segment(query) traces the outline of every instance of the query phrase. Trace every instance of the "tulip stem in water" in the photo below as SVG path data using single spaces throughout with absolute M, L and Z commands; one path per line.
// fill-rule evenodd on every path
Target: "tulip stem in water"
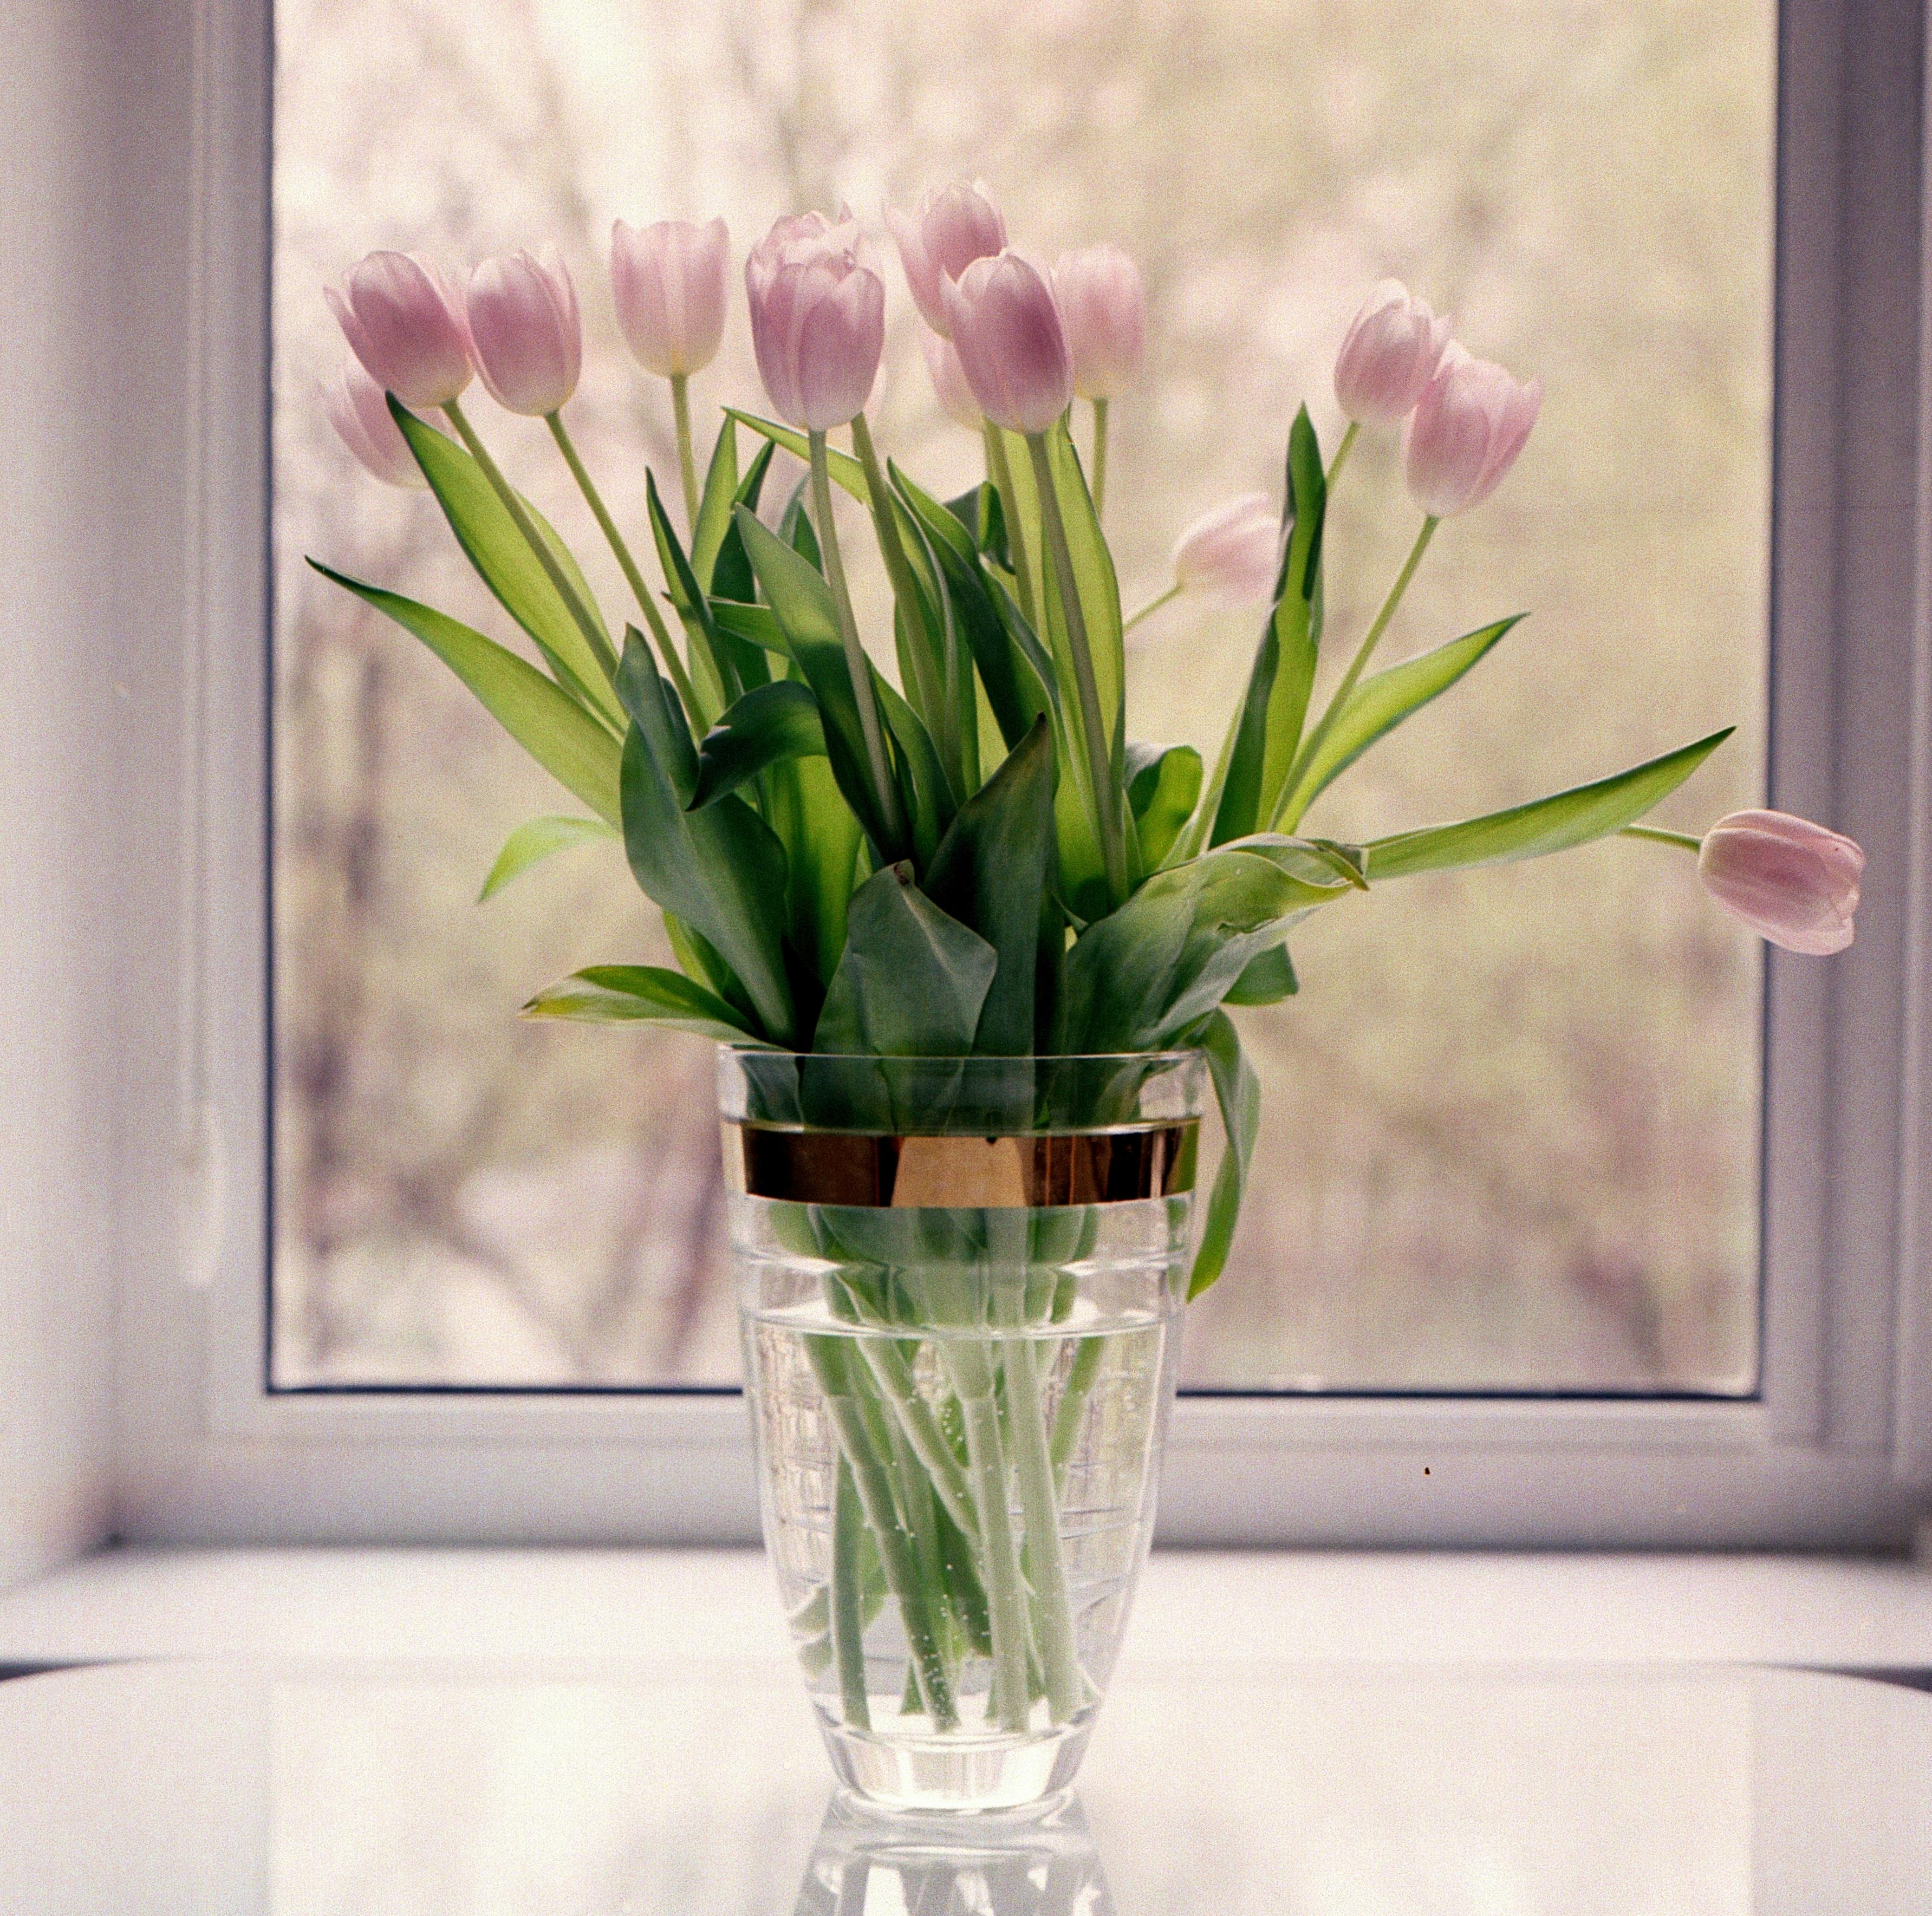
M 1130 892 L 1119 785 L 1113 776 L 1109 742 L 1099 698 L 1091 650 L 1044 433 L 1028 435 L 1046 542 L 1051 553 L 1066 626 L 1092 781 L 1096 823 L 1110 895 L 1115 907 L 1126 901 Z
M 1106 397 L 1096 397 L 1091 401 L 1094 414 L 1092 494 L 1096 521 L 1102 514 L 1107 469 L 1108 401 Z
M 1441 520 L 1435 515 L 1426 515 L 1408 556 L 1312 733 L 1303 743 L 1285 781 L 1270 830 L 1294 831 L 1306 801 L 1294 803 L 1303 774 L 1314 761 L 1400 605 Z
M 700 499 L 696 475 L 686 374 L 674 373 L 670 378 L 682 488 L 686 508 L 688 537 L 695 539 Z
M 1174 583 L 1124 621 L 1123 632 L 1128 631 L 1185 591 L 1184 582 L 1177 580 Z
M 698 722 L 698 708 L 692 684 L 640 571 L 574 447 L 558 412 L 545 415 L 557 446 L 611 548 L 644 616 L 683 706 L 694 725 Z
M 1677 847 L 1696 853 L 1701 853 L 1703 841 L 1697 836 L 1660 828 L 1632 825 L 1622 828 L 1616 835 Z
M 988 419 L 983 424 L 988 475 L 1000 499 L 1008 551 L 1012 562 L 1021 610 L 1036 634 L 1042 630 L 1039 609 L 1034 595 L 1024 532 L 1020 522 L 1017 499 L 1002 430 Z
M 1333 490 L 1360 433 L 1360 421 L 1351 421 L 1346 430 L 1325 476 L 1325 489 Z
M 902 856 L 906 834 L 898 790 L 890 776 L 868 659 L 859 637 L 834 522 L 825 433 L 815 430 L 808 433 L 808 453 L 816 529 L 824 560 L 878 806 L 884 823 L 896 838 L 889 855 Z
M 560 596 L 607 679 L 614 681 L 617 663 L 608 638 L 564 571 L 556 556 L 537 529 L 523 501 L 509 484 L 475 431 L 456 399 L 446 403 L 443 410 Z

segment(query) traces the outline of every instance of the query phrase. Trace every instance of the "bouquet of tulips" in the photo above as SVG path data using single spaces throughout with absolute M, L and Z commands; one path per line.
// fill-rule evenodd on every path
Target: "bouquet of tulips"
M 1541 394 L 1450 340 L 1448 323 L 1392 281 L 1378 287 L 1342 341 L 1334 379 L 1346 430 L 1326 460 L 1305 407 L 1288 432 L 1283 498 L 1236 500 L 1181 538 L 1172 589 L 1255 586 L 1268 598 L 1246 688 L 1210 768 L 1193 748 L 1126 736 L 1122 603 L 1102 527 L 1108 404 L 1138 367 L 1144 304 L 1132 262 L 1111 247 L 1071 253 L 1046 274 L 1016 251 L 983 189 L 956 185 L 891 223 L 942 405 L 983 437 L 985 482 L 939 499 L 876 448 L 865 412 L 880 360 L 886 287 L 870 244 L 848 214 L 780 219 L 744 266 L 756 360 L 776 420 L 727 407 L 700 476 L 687 388 L 717 351 L 727 307 L 728 239 L 723 222 L 615 229 L 610 270 L 617 316 L 636 358 L 670 385 L 684 509 L 681 529 L 649 477 L 650 578 L 578 454 L 562 415 L 578 382 L 583 336 L 575 289 L 562 262 L 518 253 L 477 266 L 461 297 L 412 256 L 373 253 L 330 296 L 355 355 L 331 403 L 341 436 L 378 477 L 431 490 L 465 554 L 536 652 L 535 663 L 436 609 L 318 566 L 428 643 L 589 814 L 533 820 L 507 843 L 485 889 L 587 835 L 620 835 L 637 883 L 661 908 L 680 969 L 613 963 L 575 973 L 525 1007 L 532 1015 L 658 1024 L 786 1052 L 938 1057 L 1136 1054 L 1196 1047 L 1208 1054 L 1229 1137 L 1192 1270 L 1197 1292 L 1224 1263 L 1257 1129 L 1258 1091 L 1226 1007 L 1274 1003 L 1295 990 L 1288 936 L 1323 905 L 1414 874 L 1538 857 L 1619 832 L 1693 851 L 1716 900 L 1778 943 L 1819 953 L 1850 943 L 1862 855 L 1848 838 L 1774 812 L 1738 814 L 1701 838 L 1636 824 L 1724 741 L 1720 731 L 1612 775 L 1490 814 L 1346 844 L 1303 831 L 1310 805 L 1366 750 L 1472 670 L 1510 628 L 1507 618 L 1373 670 L 1378 649 L 1439 526 L 1492 493 L 1522 449 Z M 1398 430 L 1420 529 L 1378 610 L 1320 701 L 1327 503 L 1362 430 Z M 462 402 L 473 376 L 510 412 L 544 419 L 634 596 L 637 618 L 616 637 L 562 538 L 505 478 Z M 868 650 L 856 622 L 832 502 L 838 488 L 864 508 L 892 593 L 892 630 Z M 788 498 L 767 485 L 780 448 L 807 468 Z

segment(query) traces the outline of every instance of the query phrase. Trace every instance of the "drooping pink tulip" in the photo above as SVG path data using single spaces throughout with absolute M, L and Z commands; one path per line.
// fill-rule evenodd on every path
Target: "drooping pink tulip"
M 1403 447 L 1406 481 L 1415 502 L 1425 513 L 1441 519 L 1486 500 L 1513 465 L 1535 422 L 1542 395 L 1540 380 L 1520 382 L 1496 363 L 1476 358 L 1451 340 L 1404 427 Z
M 967 381 L 955 345 L 949 340 L 922 326 L 920 334 L 921 349 L 934 389 L 943 409 L 951 421 L 976 433 L 982 430 L 984 417 Z
M 1063 253 L 1053 269 L 1052 285 L 1071 355 L 1074 391 L 1088 400 L 1110 398 L 1130 386 L 1139 376 L 1144 356 L 1146 302 L 1140 274 L 1131 258 L 1118 246 L 1102 244 Z
M 889 209 L 886 217 L 897 243 L 909 289 L 923 319 L 943 337 L 951 331 L 942 288 L 945 280 L 956 280 L 974 260 L 999 253 L 1007 245 L 1004 221 L 982 181 L 969 184 L 957 183 L 926 196 L 917 217 Z
M 1070 402 L 1072 392 L 1071 361 L 1064 328 L 1048 284 L 1036 268 L 1009 250 L 970 263 L 958 280 L 940 283 L 952 338 L 968 386 L 986 417 L 1007 430 L 1028 434 L 1043 432 L 1052 425 Z
M 437 408 L 460 397 L 473 373 L 467 335 L 459 305 L 432 265 L 414 256 L 391 251 L 372 252 L 350 271 L 342 290 L 326 287 L 324 292 L 353 351 L 376 384 L 416 411 Z
M 1390 278 L 1378 284 L 1348 330 L 1338 353 L 1333 378 L 1336 397 L 1346 416 L 1358 422 L 1393 428 L 1412 411 L 1437 369 L 1449 339 L 1450 320 L 1436 317 L 1426 303 L 1411 295 L 1401 282 Z
M 1282 532 L 1279 515 L 1266 495 L 1258 492 L 1240 495 L 1203 514 L 1184 531 L 1175 546 L 1173 560 L 1176 582 L 1186 589 L 1211 592 L 1238 602 L 1270 596 L 1280 568 Z
M 465 313 L 476 365 L 491 396 L 508 411 L 534 418 L 557 412 L 575 391 L 582 366 L 582 327 L 578 299 L 568 271 L 554 248 L 547 248 L 541 261 L 524 250 L 484 260 L 470 274 Z
M 346 361 L 337 379 L 324 389 L 323 402 L 326 416 L 349 450 L 372 476 L 387 484 L 405 489 L 424 489 L 428 482 L 388 408 L 386 395 L 353 357 Z
M 635 229 L 619 220 L 613 226 L 610 265 L 613 295 L 620 325 L 632 354 L 648 372 L 664 378 L 688 376 L 707 367 L 718 350 L 726 313 L 729 233 L 722 217 L 701 226 L 673 219 Z
M 862 259 L 856 225 L 843 210 L 837 223 L 815 213 L 779 220 L 747 260 L 746 274 L 754 348 L 761 377 L 774 406 L 794 427 L 821 433 L 848 422 L 864 408 L 878 370 L 884 341 L 884 282 Z
M 1792 952 L 1814 955 L 1830 955 L 1851 945 L 1865 856 L 1854 840 L 1806 820 L 1770 810 L 1748 810 L 1722 818 L 1704 837 L 1699 859 L 1700 873 L 1706 888 L 1720 907 L 1771 942 Z

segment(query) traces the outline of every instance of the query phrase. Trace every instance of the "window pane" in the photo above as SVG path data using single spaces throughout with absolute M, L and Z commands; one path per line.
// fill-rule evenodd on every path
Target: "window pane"
M 1390 658 L 1528 608 L 1492 660 L 1338 784 L 1309 825 L 1347 838 L 1462 815 L 1598 775 L 1733 719 L 1741 733 L 1664 817 L 1694 828 L 1761 790 L 1765 715 L 1774 15 L 1768 0 L 1580 6 L 1573 0 L 1222 0 L 1222 4 L 706 4 L 674 0 L 288 0 L 278 10 L 276 202 L 278 1383 L 730 1381 L 737 1371 L 706 1048 L 694 1040 L 521 1025 L 514 1009 L 534 988 L 586 962 L 669 957 L 614 846 L 572 850 L 477 907 L 476 889 L 508 832 L 528 817 L 572 809 L 424 651 L 302 566 L 307 553 L 444 606 L 502 638 L 509 626 L 461 564 L 428 500 L 364 481 L 321 418 L 316 391 L 344 354 L 320 290 L 368 247 L 420 247 L 452 265 L 512 245 L 560 243 L 582 288 L 590 340 L 572 427 L 621 520 L 641 538 L 643 459 L 672 474 L 668 406 L 619 348 L 602 269 L 610 219 L 726 214 L 738 256 L 777 212 L 846 198 L 866 216 L 956 176 L 983 175 L 1032 250 L 1115 238 L 1143 266 L 1152 308 L 1148 378 L 1115 409 L 1108 519 L 1130 607 L 1161 589 L 1177 526 L 1235 491 L 1278 486 L 1287 422 L 1304 397 L 1332 448 L 1330 357 L 1364 288 L 1392 271 L 1452 314 L 1472 349 L 1545 379 L 1548 397 L 1522 463 L 1490 505 L 1444 526 L 1386 645 Z M 1538 865 L 1392 884 L 1324 915 L 1296 944 L 1301 996 L 1243 1019 L 1267 1089 L 1260 1169 L 1232 1267 L 1190 1324 L 1188 1379 L 1213 1387 L 1750 1390 L 1756 1381 L 1758 953 L 1704 904 L 1681 854 L 1614 841 Z M 1213 749 L 1246 671 L 1257 618 L 1181 602 L 1136 633 L 1130 732 Z M 1364 436 L 1330 522 L 1329 671 L 1353 647 L 1414 532 L 1390 445 Z M 977 479 L 977 443 L 938 414 L 895 268 L 878 436 L 937 492 Z M 614 617 L 626 595 L 544 433 L 478 401 L 477 417 L 503 463 L 565 531 Z M 741 310 L 719 363 L 695 382 L 700 411 L 759 395 Z

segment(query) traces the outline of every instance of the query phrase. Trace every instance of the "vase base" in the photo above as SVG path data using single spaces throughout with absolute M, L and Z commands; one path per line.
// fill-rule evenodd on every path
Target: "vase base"
M 876 1811 L 941 1816 L 1050 1810 L 1070 1787 L 1085 1750 L 1091 1723 L 1079 1723 L 1030 1737 L 911 1743 L 898 1741 L 822 1723 L 824 1738 L 839 1780 L 855 1797 Z

